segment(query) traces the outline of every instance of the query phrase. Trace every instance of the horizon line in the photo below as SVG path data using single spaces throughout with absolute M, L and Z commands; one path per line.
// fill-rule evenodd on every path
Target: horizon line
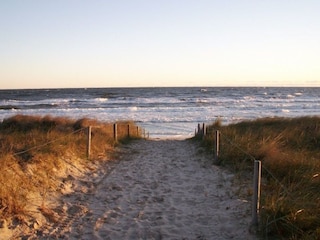
M 275 85 L 265 86 L 217 86 L 204 86 L 198 85 L 200 86 L 112 86 L 106 87 L 108 86 L 102 87 L 95 86 L 85 87 L 38 87 L 34 88 L 30 87 L 22 88 L 1 88 L 0 86 L 0 90 L 41 90 L 60 89 L 100 89 L 107 88 L 111 89 L 128 88 L 320 88 L 320 84 L 319 86 L 304 85 L 297 85 L 279 86 Z

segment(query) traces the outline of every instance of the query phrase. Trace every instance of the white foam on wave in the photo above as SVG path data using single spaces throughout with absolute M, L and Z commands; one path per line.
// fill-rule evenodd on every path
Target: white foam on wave
M 99 102 L 107 102 L 108 100 L 108 98 L 95 98 L 94 101 Z
M 208 103 L 208 100 L 206 99 L 197 99 L 196 102 L 199 103 Z
M 244 96 L 243 99 L 246 100 L 253 100 L 255 98 L 252 96 Z

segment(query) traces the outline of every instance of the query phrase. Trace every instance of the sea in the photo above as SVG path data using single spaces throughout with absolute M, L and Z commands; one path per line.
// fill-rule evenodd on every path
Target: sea
M 150 138 L 185 138 L 192 137 L 198 124 L 210 124 L 219 119 L 225 125 L 242 121 L 266 117 L 285 117 L 320 116 L 320 88 L 302 87 L 174 87 L 157 87 L 155 88 L 87 88 L 65 89 L 36 89 L 0 90 L 0 123 L 4 119 L 18 114 L 35 115 L 65 116 L 73 119 L 92 118 L 107 122 L 113 122 L 123 120 L 133 120 L 149 134 Z

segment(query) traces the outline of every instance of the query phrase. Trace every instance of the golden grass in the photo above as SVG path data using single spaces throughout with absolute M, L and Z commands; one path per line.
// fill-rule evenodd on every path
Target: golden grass
M 87 119 L 73 120 L 68 118 L 45 116 L 46 117 L 18 115 L 13 117 L 6 119 L 0 124 L 0 160 L 1 164 L 0 173 L 0 219 L 11 217 L 15 217 L 19 218 L 27 214 L 26 205 L 31 201 L 29 198 L 33 193 L 37 193 L 45 199 L 48 192 L 53 191 L 57 188 L 57 180 L 59 173 L 66 171 L 70 162 L 73 164 L 77 161 L 89 161 L 86 159 L 87 135 L 87 127 L 92 126 L 92 136 L 91 153 L 90 160 L 106 159 L 106 156 L 112 152 L 114 145 L 117 144 L 114 140 L 112 123 L 105 123 L 92 119 Z M 141 135 L 141 131 L 137 132 L 137 126 L 132 122 L 118 122 L 118 141 L 122 142 L 132 138 L 139 138 Z M 45 206 L 41 206 L 40 210 L 47 213 Z M 130 127 L 130 138 L 128 135 L 128 124 Z
M 206 137 L 204 142 L 208 147 L 213 148 L 214 140 L 214 130 L 220 130 L 221 134 L 220 164 L 225 165 L 240 174 L 248 171 L 252 171 L 252 163 L 254 159 L 262 161 L 263 170 L 262 203 L 260 226 L 262 236 L 270 238 L 275 237 L 286 239 L 320 239 L 320 233 L 320 121 L 320 117 L 303 117 L 299 118 L 267 118 L 233 124 L 226 126 L 221 126 L 220 122 L 215 123 L 209 127 L 210 134 Z

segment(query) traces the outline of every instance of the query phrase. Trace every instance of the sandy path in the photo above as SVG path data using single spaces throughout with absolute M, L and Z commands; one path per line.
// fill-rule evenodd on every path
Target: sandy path
M 240 200 L 233 192 L 232 181 L 233 175 L 209 163 L 208 158 L 195 144 L 187 140 L 182 141 L 174 140 L 149 141 L 139 140 L 124 146 L 121 160 L 109 166 L 110 169 L 94 181 L 89 179 L 83 180 L 77 191 L 64 197 L 62 209 L 57 223 L 53 224 L 45 231 L 38 232 L 38 238 L 44 238 L 48 237 L 66 239 L 256 239 L 247 232 L 250 221 L 250 203 Z

